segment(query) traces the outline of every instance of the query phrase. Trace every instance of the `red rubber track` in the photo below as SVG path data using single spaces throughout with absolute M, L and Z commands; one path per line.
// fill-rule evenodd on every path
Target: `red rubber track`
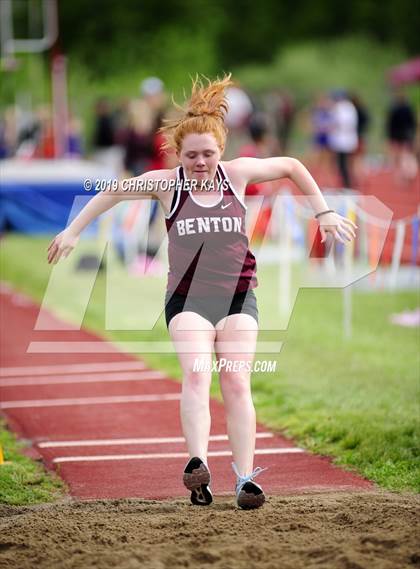
M 69 486 L 72 495 L 80 499 L 137 497 L 147 499 L 162 499 L 189 495 L 182 483 L 182 471 L 187 461 L 186 446 L 182 439 L 179 411 L 180 384 L 147 368 L 143 362 L 119 351 L 103 354 L 29 354 L 26 349 L 31 341 L 100 341 L 99 337 L 85 330 L 73 330 L 50 315 L 59 325 L 60 331 L 34 331 L 40 306 L 3 285 L 0 292 L 1 339 L 0 409 L 11 427 L 20 437 L 32 441 L 33 449 L 50 469 L 56 469 Z M 292 440 L 270 432 L 264 425 L 258 424 L 257 453 L 254 466 L 269 467 L 257 480 L 264 488 L 268 495 L 310 491 L 330 491 L 373 488 L 373 483 L 333 465 L 331 460 L 302 451 Z M 233 494 L 235 477 L 231 469 L 231 457 L 227 440 L 210 441 L 209 452 L 226 452 L 221 456 L 208 456 L 212 476 L 211 490 L 217 495 Z M 226 428 L 223 405 L 211 400 L 212 435 L 226 435 Z M 126 398 L 146 396 L 157 399 L 165 393 L 167 400 L 131 401 Z M 167 441 L 121 440 L 117 439 L 146 439 L 167 437 L 177 439 Z M 110 397 L 120 397 L 119 402 L 100 399 Z M 271 449 L 277 449 L 274 454 L 258 454 Z M 100 456 L 100 460 L 90 461 L 85 458 Z M 98 447 L 98 441 L 105 439 L 108 443 Z M 104 364 L 98 372 L 92 366 Z M 155 456 L 171 453 L 182 456 Z M 111 454 L 116 460 L 106 460 Z M 71 441 L 73 446 L 63 446 Z

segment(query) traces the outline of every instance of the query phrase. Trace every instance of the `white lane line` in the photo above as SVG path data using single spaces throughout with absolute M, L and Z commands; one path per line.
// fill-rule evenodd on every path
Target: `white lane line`
M 102 362 L 92 363 L 68 364 L 34 366 L 4 367 L 0 368 L 0 377 L 19 376 L 50 375 L 62 373 L 64 374 L 90 372 L 125 371 L 144 370 L 146 366 L 143 361 L 121 361 L 119 362 Z
M 0 387 L 25 386 L 39 386 L 63 384 L 106 382 L 141 381 L 151 380 L 168 379 L 168 376 L 161 372 L 148 370 L 142 371 L 127 371 L 106 373 L 67 375 L 60 375 L 49 377 L 38 376 L 36 377 L 0 378 Z
M 161 437 L 159 438 L 134 438 L 112 439 L 99 439 L 89 440 L 67 441 L 49 441 L 41 442 L 36 445 L 40 448 L 53 448 L 76 447 L 99 446 L 129 445 L 140 444 L 153 444 L 176 443 L 185 443 L 185 437 Z M 227 441 L 229 437 L 225 434 L 223 435 L 211 435 L 209 438 L 210 441 Z M 273 438 L 275 434 L 268 432 L 264 432 L 262 433 L 256 433 L 256 438 L 259 439 Z
M 33 341 L 28 344 L 27 353 L 33 353 L 54 354 L 58 353 L 77 354 L 85 353 L 96 354 L 114 353 L 117 351 L 129 354 L 157 353 L 161 354 L 163 353 L 174 354 L 174 349 L 173 342 L 155 341 L 146 342 L 126 341 Z M 247 345 L 240 341 L 232 341 L 228 342 L 216 342 L 214 347 L 215 351 L 233 354 L 246 353 L 250 350 Z M 282 346 L 282 342 L 262 342 L 257 342 L 256 349 L 256 353 L 280 353 Z M 177 351 L 187 353 L 192 353 L 196 354 L 200 353 L 209 354 L 209 348 L 203 346 L 202 350 L 197 352 L 197 346 L 191 342 L 186 341 L 182 342 L 177 342 Z
M 111 461 L 131 460 L 150 459 L 177 458 L 188 458 L 189 454 L 186 452 L 181 452 L 179 453 L 164 453 L 142 454 L 120 455 L 108 455 L 86 456 L 60 457 L 53 459 L 52 463 L 77 462 Z M 255 455 L 284 454 L 292 454 L 305 452 L 305 450 L 297 447 L 293 447 L 289 448 L 277 448 L 259 449 L 255 450 Z M 219 457 L 232 456 L 231 451 L 211 451 L 207 453 L 209 457 Z
M 122 396 L 89 397 L 81 398 L 50 399 L 38 400 L 8 401 L 0 403 L 0 409 L 8 409 L 46 407 L 67 406 L 92 405 L 141 402 L 151 402 L 177 400 L 181 398 L 181 393 L 171 393 L 156 395 L 152 394 L 144 395 Z

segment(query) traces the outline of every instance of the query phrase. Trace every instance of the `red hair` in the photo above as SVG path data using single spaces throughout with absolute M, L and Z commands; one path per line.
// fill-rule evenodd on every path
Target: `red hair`
M 193 79 L 191 96 L 185 108 L 174 102 L 175 106 L 182 112 L 183 116 L 174 120 L 169 120 L 167 124 L 159 129 L 164 135 L 166 140 L 164 148 L 180 152 L 184 137 L 188 134 L 213 134 L 222 153 L 223 152 L 228 131 L 224 121 L 228 108 L 228 104 L 225 89 L 233 84 L 230 73 L 221 79 L 213 81 L 206 78 L 208 85 L 204 85 L 198 75 Z

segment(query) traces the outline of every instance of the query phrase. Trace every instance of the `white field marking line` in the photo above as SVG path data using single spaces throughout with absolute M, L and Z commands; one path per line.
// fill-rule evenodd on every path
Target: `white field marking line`
M 140 402 L 154 402 L 163 401 L 178 400 L 182 397 L 180 393 L 170 393 L 157 395 L 153 394 L 144 395 L 122 396 L 89 397 L 81 398 L 50 399 L 40 400 L 34 400 L 12 401 L 0 402 L 0 409 L 32 408 L 41 407 L 71 406 L 88 405 L 108 404 Z
M 122 341 L 84 341 L 32 341 L 27 348 L 27 353 L 46 353 L 50 354 L 57 353 L 77 354 L 82 353 L 100 354 L 111 353 L 118 351 L 132 354 L 153 353 L 175 353 L 173 342 L 166 342 L 152 341 L 148 342 Z M 246 353 L 250 350 L 241 341 L 233 341 L 229 342 L 216 342 L 214 347 L 217 351 L 231 354 Z M 282 346 L 282 342 L 258 342 L 255 349 L 256 353 L 280 353 Z M 176 343 L 178 353 L 209 353 L 208 348 L 203 348 L 200 352 L 194 343 L 184 341 Z
M 99 446 L 109 446 L 143 444 L 146 444 L 185 443 L 185 437 L 161 437 L 159 438 L 136 438 L 114 439 L 100 439 L 90 440 L 68 441 L 49 441 L 41 442 L 36 445 L 40 448 L 53 448 L 76 447 Z M 210 441 L 227 441 L 229 437 L 225 434 L 221 435 L 211 435 L 209 438 Z M 262 432 L 260 433 L 256 433 L 256 438 L 259 439 L 273 438 L 275 434 L 268 432 Z
M 66 375 L 60 375 L 52 377 L 45 377 L 39 376 L 34 378 L 30 377 L 12 378 L 0 378 L 0 387 L 25 386 L 40 386 L 60 384 L 91 383 L 134 381 L 144 381 L 151 380 L 168 379 L 168 376 L 161 372 L 150 370 L 142 371 L 114 372 L 109 373 Z
M 86 456 L 60 457 L 53 459 L 52 463 L 77 462 L 111 461 L 129 460 L 152 459 L 177 458 L 188 458 L 189 454 L 186 452 L 181 452 L 179 453 L 165 453 L 143 454 L 119 455 L 108 455 Z M 259 449 L 255 450 L 255 455 L 284 454 L 304 453 L 306 450 L 296 447 L 292 447 L 290 448 L 277 448 Z M 207 453 L 209 457 L 219 457 L 232 456 L 231 451 L 211 451 Z
M 0 377 L 23 376 L 52 375 L 61 373 L 65 374 L 89 372 L 123 371 L 131 371 L 144 370 L 146 366 L 142 361 L 122 361 L 120 362 L 102 362 L 92 363 L 68 364 L 33 366 L 5 367 L 0 368 Z

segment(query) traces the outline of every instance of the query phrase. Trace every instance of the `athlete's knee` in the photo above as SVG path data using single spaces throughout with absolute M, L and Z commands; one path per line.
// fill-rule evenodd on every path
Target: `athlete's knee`
M 222 371 L 220 374 L 220 383 L 224 395 L 233 398 L 240 399 L 249 397 L 251 393 L 250 380 L 250 372 L 245 370 L 240 371 Z
M 192 368 L 188 368 L 190 369 L 184 371 L 183 378 L 183 392 L 188 391 L 197 394 L 207 393 L 209 389 L 211 381 L 211 374 L 208 372 L 196 371 Z

